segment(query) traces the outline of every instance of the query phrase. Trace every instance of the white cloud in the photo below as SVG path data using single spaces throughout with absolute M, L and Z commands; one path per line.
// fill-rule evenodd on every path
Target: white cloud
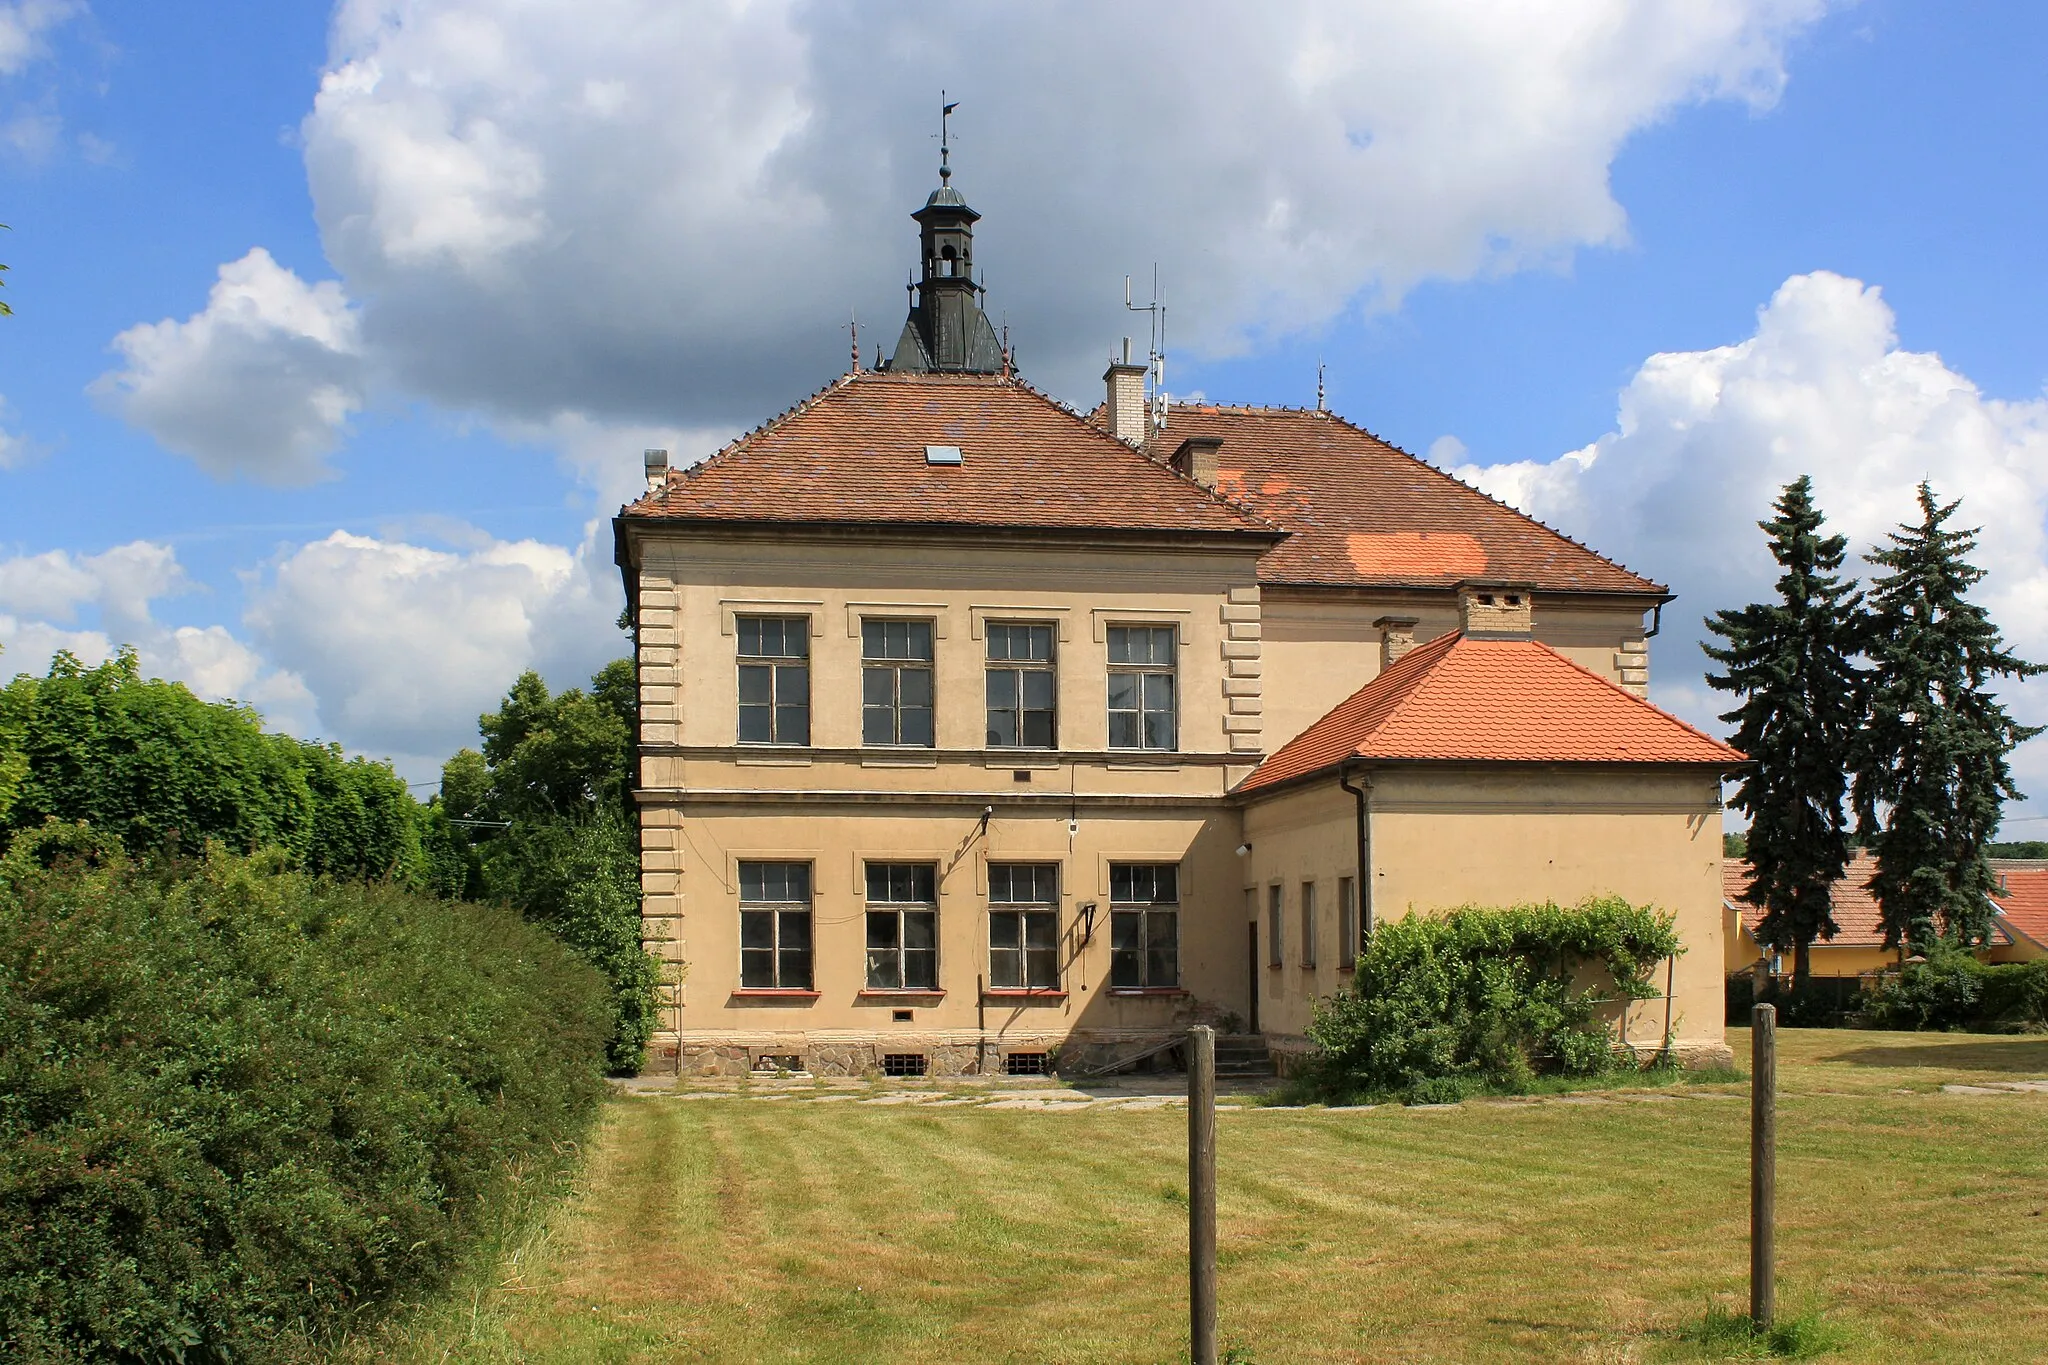
M 1943 498 L 1963 500 L 1956 524 L 1983 528 L 1975 561 L 1989 573 L 1976 593 L 2023 657 L 2048 662 L 2048 396 L 2010 402 L 1990 397 L 1934 354 L 1900 349 L 1892 311 L 1877 288 L 1829 272 L 1789 278 L 1759 312 L 1755 335 L 1733 346 L 1650 356 L 1621 394 L 1616 431 L 1554 460 L 1457 469 L 1457 474 L 1655 577 L 1668 579 L 1680 599 L 1665 611 L 1652 685 L 1660 701 L 1704 722 L 1731 702 L 1703 686 L 1702 619 L 1709 611 L 1767 597 L 1776 575 L 1756 525 L 1784 484 L 1805 472 L 1814 478 L 1817 502 L 1859 555 L 1901 522 L 1917 519 L 1913 489 L 1925 477 Z M 2021 751 L 2017 767 L 2032 793 L 2048 797 L 2048 747 L 2037 741 Z M 2048 721 L 2048 679 L 2003 689 L 2022 716 Z
M 12 3 L 0 3 L 0 76 L 11 76 L 19 73 L 33 61 L 47 57 L 49 50 L 45 35 L 66 20 L 81 12 L 85 6 L 73 0 L 12 0 Z
M 37 445 L 17 432 L 0 427 L 0 472 L 23 467 L 43 453 Z M 0 396 L 0 421 L 4 421 L 9 415 L 9 405 L 4 396 Z
M 61 550 L 0 560 L 0 646 L 5 646 L 4 674 L 45 671 L 54 653 L 67 650 L 91 666 L 106 661 L 120 645 L 134 645 L 145 674 L 184 682 L 206 700 L 235 699 L 261 707 L 272 725 L 296 734 L 310 734 L 313 715 L 310 695 L 300 679 L 272 668 L 254 651 L 220 626 L 167 628 L 153 617 L 152 605 L 157 599 L 189 591 L 193 586 L 170 546 L 137 540 L 94 555 L 76 555 Z M 96 624 L 78 628 L 88 611 Z
M 284 555 L 254 587 L 245 622 L 269 658 L 305 681 L 317 702 L 321 728 L 349 746 L 392 755 L 407 772 L 431 774 L 456 746 L 475 743 L 477 715 L 492 710 L 521 669 L 536 667 L 559 686 L 582 681 L 602 663 L 624 651 L 624 638 L 609 626 L 620 605 L 615 573 L 598 549 L 596 523 L 580 550 L 530 541 L 488 543 L 461 552 L 339 532 Z
M 307 284 L 259 247 L 221 268 L 205 309 L 182 322 L 170 319 L 129 328 L 113 340 L 126 366 L 95 381 L 94 392 L 172 451 L 188 455 L 216 476 L 243 475 L 268 484 L 305 484 L 328 474 L 322 459 L 339 445 L 349 417 L 363 406 L 367 379 L 356 317 L 337 282 Z
M 1159 261 L 1174 310 L 1175 344 L 1215 353 L 1324 323 L 1353 306 L 1391 303 L 1418 281 L 1512 271 L 1626 239 L 1626 217 L 1607 186 L 1610 162 L 1628 136 L 1687 103 L 1721 98 L 1768 106 L 1782 84 L 1784 43 L 1822 12 L 1826 0 L 1712 0 L 1648 7 L 1625 0 L 1496 1 L 1450 8 L 1428 0 L 1321 0 L 1280 21 L 1260 6 L 1062 3 L 1028 7 L 673 4 L 620 0 L 551 7 L 504 0 L 342 0 L 322 88 L 303 128 L 308 169 L 328 254 L 363 307 L 363 338 L 410 387 L 448 406 L 541 422 L 575 411 L 605 422 L 752 422 L 839 368 L 848 306 L 859 306 L 871 338 L 891 342 L 902 315 L 894 279 L 915 253 L 908 215 L 935 180 L 927 130 L 934 73 L 955 72 L 958 183 L 983 213 L 992 307 L 1011 319 L 1027 372 L 1056 390 L 1083 394 L 1122 320 L 1116 277 Z

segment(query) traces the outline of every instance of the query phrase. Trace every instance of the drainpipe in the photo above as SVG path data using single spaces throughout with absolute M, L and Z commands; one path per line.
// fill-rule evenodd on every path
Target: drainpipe
M 1369 811 L 1368 796 L 1371 783 L 1369 775 L 1364 776 L 1362 785 L 1354 786 L 1350 780 L 1350 769 L 1340 769 L 1340 787 L 1355 797 L 1357 876 L 1361 937 L 1369 937 L 1374 927 L 1373 896 L 1373 883 L 1369 857 Z

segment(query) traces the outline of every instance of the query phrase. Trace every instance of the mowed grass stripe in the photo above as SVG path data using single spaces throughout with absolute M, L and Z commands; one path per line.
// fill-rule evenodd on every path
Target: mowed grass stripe
M 733 1099 L 678 1101 L 653 1096 L 612 1105 L 578 1196 L 552 1220 L 551 1249 L 523 1274 L 531 1292 L 481 1295 L 473 1332 L 466 1300 L 376 1357 L 406 1360 L 945 1362 L 1175 1362 L 1185 1353 L 1185 1112 L 1094 1109 L 1063 1113 Z M 1747 1105 L 1728 1099 L 1616 1099 L 1609 1104 L 1471 1104 L 1448 1110 L 1268 1111 L 1220 1118 L 1223 1335 L 1261 1365 L 1331 1361 L 1697 1360 L 1675 1332 L 1713 1300 L 1740 1310 L 1746 1273 Z M 1940 1095 L 1941 1082 L 2048 1075 L 2048 1048 L 2038 1040 L 1938 1040 L 1786 1031 L 1780 1143 L 1780 1301 L 1790 1313 L 1821 1305 L 1856 1336 L 1839 1361 L 2036 1362 L 2048 1324 L 2048 1095 Z

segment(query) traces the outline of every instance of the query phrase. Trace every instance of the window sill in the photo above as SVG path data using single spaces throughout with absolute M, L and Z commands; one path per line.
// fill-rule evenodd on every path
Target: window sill
M 1340 972 L 1355 972 L 1355 964 L 1341 964 L 1336 968 Z
M 813 761 L 805 746 L 792 746 L 788 749 L 761 745 L 759 749 L 744 746 L 734 762 L 740 766 L 795 767 L 810 767 Z
M 946 992 L 943 988 L 928 989 L 862 989 L 856 993 L 856 1000 L 880 1003 L 899 1003 L 906 1000 L 937 1000 L 945 998 Z
M 768 988 L 741 988 L 731 991 L 730 1002 L 741 1002 L 807 1004 L 821 998 L 822 993 L 815 990 Z
M 1068 997 L 1068 992 L 1063 990 L 1024 988 L 986 988 L 983 992 L 984 999 L 1013 1001 L 1017 1002 L 1042 1001 L 1049 1003 L 1064 1002 Z
M 1172 998 L 1189 996 L 1189 992 L 1183 988 L 1173 987 L 1146 988 L 1142 987 L 1110 987 L 1107 993 L 1113 997 L 1137 997 Z
M 990 749 L 984 752 L 998 756 L 985 758 L 985 767 L 992 769 L 1056 770 L 1062 765 L 1057 750 L 1033 749 L 1005 750 Z

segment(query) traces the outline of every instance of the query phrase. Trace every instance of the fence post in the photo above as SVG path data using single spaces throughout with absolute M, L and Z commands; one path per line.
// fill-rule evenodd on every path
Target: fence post
M 1766 1329 L 1772 1325 L 1774 1314 L 1774 1215 L 1775 1191 L 1776 1008 L 1773 1004 L 1757 1004 L 1752 1009 L 1750 1320 L 1755 1328 Z
M 1217 1365 L 1217 1340 L 1215 1114 L 1215 1037 L 1213 1028 L 1201 1024 L 1192 1028 L 1189 1061 L 1189 1162 L 1188 1181 L 1191 1336 L 1191 1365 Z

